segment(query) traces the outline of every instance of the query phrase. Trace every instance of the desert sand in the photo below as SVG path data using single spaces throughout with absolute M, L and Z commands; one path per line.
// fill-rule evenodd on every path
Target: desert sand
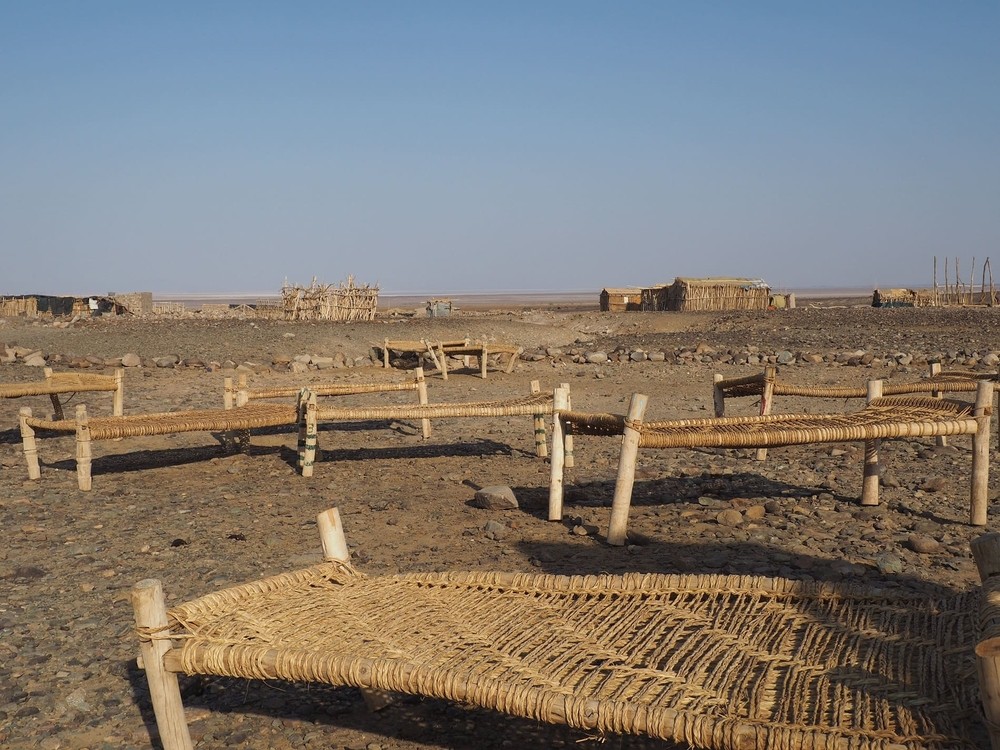
M 319 560 L 316 513 L 339 506 L 355 565 L 368 573 L 469 569 L 571 573 L 646 571 L 743 573 L 870 583 L 936 593 L 965 590 L 978 582 L 968 543 L 985 529 L 968 525 L 969 438 L 938 448 L 931 439 L 886 444 L 881 506 L 859 507 L 862 447 L 850 444 L 780 448 L 758 463 L 750 451 L 680 450 L 641 453 L 630 524 L 630 546 L 613 548 L 604 543 L 618 452 L 613 440 L 577 438 L 576 467 L 568 471 L 566 519 L 558 524 L 546 520 L 549 466 L 534 456 L 530 419 L 438 420 L 431 441 L 422 441 L 418 425 L 403 422 L 343 425 L 320 431 L 320 456 L 311 479 L 296 473 L 294 429 L 256 433 L 246 453 L 227 454 L 213 434 L 200 433 L 96 443 L 92 492 L 77 489 L 73 437 L 41 438 L 42 478 L 28 481 L 16 425 L 19 406 L 49 413 L 46 397 L 0 401 L 0 514 L 5 543 L 0 548 L 0 745 L 12 748 L 145 748 L 156 746 L 149 700 L 137 655 L 128 591 L 139 579 L 159 578 L 174 602 Z M 254 385 L 401 381 L 411 373 L 373 361 L 371 347 L 385 339 L 488 338 L 525 347 L 512 374 L 455 369 L 447 380 L 429 374 L 431 401 L 498 399 L 526 393 L 535 378 L 545 390 L 570 382 L 574 408 L 623 413 L 633 392 L 648 394 L 650 419 L 712 415 L 712 373 L 732 376 L 759 373 L 763 361 L 790 353 L 781 377 L 806 384 L 861 384 L 871 378 L 918 378 L 934 358 L 950 369 L 984 370 L 994 361 L 1000 313 L 993 309 L 875 310 L 852 300 L 826 300 L 792 310 L 748 313 L 600 313 L 582 306 L 516 305 L 464 310 L 449 318 L 383 317 L 372 323 L 334 324 L 204 320 L 89 319 L 72 322 L 0 320 L 0 350 L 40 350 L 57 371 L 83 366 L 105 373 L 130 352 L 143 361 L 125 373 L 126 414 L 222 406 L 222 379 L 241 365 Z M 585 734 L 437 701 L 405 696 L 380 713 L 370 713 L 354 690 L 196 678 L 181 681 L 197 748 L 476 748 L 598 746 Z M 518 498 L 518 510 L 486 510 L 470 505 L 477 487 L 508 484 Z M 855 404 L 788 398 L 777 405 L 780 411 L 844 411 Z M 0 383 L 38 380 L 42 372 L 19 359 L 0 366 Z M 343 366 L 292 374 L 285 363 L 299 354 L 333 358 Z M 108 394 L 76 395 L 94 414 L 111 413 Z M 665 747 L 643 738 L 606 737 L 604 747 Z M 343 405 L 400 400 L 392 395 L 346 397 Z M 739 510 L 743 517 L 733 526 L 719 521 L 722 510 Z M 603 365 L 579 361 L 600 350 L 611 356 Z M 754 413 L 752 402 L 732 403 L 731 413 Z M 156 359 L 174 355 L 179 364 L 158 367 Z

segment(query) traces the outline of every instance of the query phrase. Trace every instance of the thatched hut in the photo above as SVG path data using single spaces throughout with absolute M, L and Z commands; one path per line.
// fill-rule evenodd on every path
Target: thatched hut
M 669 284 L 661 284 L 641 289 L 641 310 L 646 311 L 663 311 L 668 309 L 667 303 Z
M 707 278 L 699 279 L 677 277 L 667 292 L 667 309 L 680 312 L 738 310 L 766 310 L 769 304 L 770 288 L 765 282 L 759 279 L 731 278 Z
M 336 285 L 319 284 L 314 276 L 310 287 L 303 287 L 286 283 L 282 289 L 282 305 L 284 320 L 357 321 L 369 321 L 375 319 L 379 290 L 379 286 L 361 285 L 355 284 L 353 276 L 348 276 L 347 281 Z
M 636 311 L 641 309 L 642 294 L 643 290 L 637 287 L 627 288 L 604 288 L 600 294 L 600 311 L 615 312 Z
M 915 290 L 903 288 L 892 288 L 890 289 L 875 289 L 873 293 L 872 302 L 873 307 L 891 308 L 896 307 L 928 307 L 936 305 L 933 290 Z

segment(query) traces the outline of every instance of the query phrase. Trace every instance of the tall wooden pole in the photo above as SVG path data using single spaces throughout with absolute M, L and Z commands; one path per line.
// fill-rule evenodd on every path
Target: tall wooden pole
M 564 427 L 561 417 L 561 412 L 567 410 L 568 393 L 561 387 L 555 389 L 554 398 L 551 459 L 550 464 L 550 480 L 548 514 L 548 521 L 562 521 L 564 479 L 564 460 L 565 456 Z
M 972 525 L 983 526 L 987 524 L 990 433 L 990 422 L 993 400 L 993 385 L 991 381 L 983 380 L 978 383 L 973 414 L 977 421 L 978 427 L 973 439 L 972 485 L 970 491 L 970 521 Z
M 864 441 L 864 462 L 861 504 L 867 506 L 875 506 L 879 504 L 879 450 L 881 441 L 877 439 Z M 883 392 L 883 380 L 870 380 L 867 385 L 867 403 L 871 404 L 874 400 L 881 397 Z
M 623 546 L 627 540 L 627 525 L 635 474 L 638 449 L 641 437 L 641 424 L 647 404 L 647 396 L 642 394 L 634 394 L 631 399 L 625 425 L 620 455 L 607 542 L 615 546 Z

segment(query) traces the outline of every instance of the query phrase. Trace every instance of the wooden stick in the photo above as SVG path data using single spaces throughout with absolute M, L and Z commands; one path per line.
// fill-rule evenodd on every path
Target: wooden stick
M 760 415 L 765 416 L 771 414 L 773 399 L 774 385 L 776 377 L 777 368 L 769 365 L 765 367 L 764 374 L 764 380 L 760 403 Z M 767 458 L 768 448 L 758 448 L 755 457 L 757 461 L 763 461 Z
M 334 507 L 318 514 L 317 519 L 325 560 L 346 563 L 350 562 L 350 554 L 347 544 L 338 508 Z
M 879 459 L 880 439 L 864 441 L 864 459 L 861 504 L 867 506 L 877 506 L 879 502 Z M 873 400 L 881 397 L 883 390 L 883 380 L 872 380 L 867 382 L 867 399 L 866 403 L 870 404 Z
M 976 649 L 978 678 L 981 698 L 992 750 L 1000 750 L 1000 654 L 997 650 L 996 637 L 978 642 Z M 981 580 L 985 586 L 990 581 L 990 594 L 984 593 L 982 611 L 988 606 L 991 596 L 995 596 L 995 583 L 989 580 L 1000 573 L 1000 534 L 994 532 L 983 535 L 973 541 L 971 545 L 973 554 Z
M 546 458 L 548 455 L 544 414 L 536 413 L 533 417 L 533 431 L 535 444 L 536 456 L 540 458 Z M 540 393 L 540 384 L 538 380 L 532 380 L 530 386 L 532 395 L 536 395 Z
M 91 490 L 92 481 L 91 472 L 92 455 L 91 450 L 91 441 L 88 417 L 85 404 L 81 404 L 76 407 L 76 449 L 77 473 L 79 489 L 85 491 Z
M 621 546 L 627 542 L 627 524 L 635 473 L 638 449 L 641 436 L 640 428 L 647 404 L 647 396 L 640 394 L 634 394 L 631 399 L 626 419 L 623 439 L 619 459 L 619 463 L 607 540 L 610 545 Z
M 186 721 L 176 673 L 166 669 L 163 663 L 164 655 L 172 649 L 167 630 L 168 622 L 164 596 L 160 582 L 154 579 L 147 579 L 140 582 L 133 588 L 131 598 L 137 627 L 140 633 L 155 633 L 158 637 L 141 639 L 140 644 L 142 666 L 146 674 L 157 727 L 164 750 L 192 750 L 193 746 Z
M 390 368 L 389 355 L 389 341 L 387 337 L 384 339 L 383 350 L 383 364 L 386 369 Z
M 715 373 L 713 377 L 713 398 L 715 417 L 725 417 L 725 395 L 723 390 L 718 384 L 725 379 L 721 373 Z
M 933 362 L 929 364 L 929 375 L 931 380 L 941 374 L 941 366 L 940 362 Z M 936 444 L 943 447 L 948 445 L 947 436 L 941 435 L 936 437 Z M 930 395 L 934 398 L 940 399 L 944 397 L 944 393 L 941 390 L 933 389 Z
M 416 377 L 418 400 L 421 405 L 428 405 L 428 391 L 423 369 L 422 367 L 416 367 Z M 426 440 L 430 438 L 432 433 L 431 426 L 431 422 L 429 418 L 424 418 L 421 420 L 422 438 Z
M 236 396 L 236 404 L 238 408 L 246 405 L 250 399 L 248 384 L 248 379 L 246 373 L 240 373 L 238 377 L 238 384 Z
M 29 479 L 36 480 L 40 478 L 40 469 L 35 432 L 33 428 L 27 424 L 27 419 L 32 416 L 32 411 L 30 407 L 21 407 L 19 411 L 19 421 L 24 453 L 27 465 Z
M 427 351 L 435 368 L 441 373 L 444 380 L 448 380 L 447 363 L 447 359 L 444 350 L 443 344 L 439 342 L 441 358 L 439 361 L 434 349 L 434 345 L 428 342 L 422 340 L 427 349 Z
M 506 373 L 508 374 L 512 373 L 516 362 L 522 353 L 524 348 L 518 347 L 515 352 L 511 353 L 506 369 Z
M 564 452 L 564 464 L 565 468 L 573 468 L 575 465 L 573 429 L 571 424 L 564 424 L 563 442 L 565 447 Z M 572 398 L 569 383 L 561 383 L 560 386 L 566 391 L 566 410 L 572 410 Z
M 565 455 L 564 428 L 560 412 L 568 409 L 567 401 L 568 395 L 565 389 L 559 387 L 554 390 L 554 400 L 552 438 L 552 450 L 550 466 L 550 483 L 548 521 L 562 521 Z
M 301 463 L 302 477 L 309 477 L 313 476 L 313 471 L 318 441 L 317 436 L 318 429 L 317 420 L 317 402 L 315 393 L 307 391 L 305 395 L 304 417 L 305 431 Z
M 64 411 L 58 394 L 54 393 L 48 394 L 53 407 L 53 420 L 60 421 L 64 419 Z M 44 377 L 47 383 L 52 381 L 54 373 L 51 367 L 45 367 L 43 370 Z
M 113 416 L 122 416 L 124 404 L 124 369 L 118 368 L 114 372 L 115 389 L 113 397 Z
M 983 526 L 987 524 L 990 433 L 990 423 L 993 400 L 993 382 L 984 380 L 978 383 L 973 415 L 977 419 L 978 427 L 973 437 L 973 449 L 972 480 L 970 504 L 970 521 L 972 525 Z

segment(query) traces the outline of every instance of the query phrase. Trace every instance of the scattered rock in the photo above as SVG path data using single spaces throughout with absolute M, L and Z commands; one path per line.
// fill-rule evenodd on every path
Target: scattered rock
M 492 485 L 480 489 L 476 492 L 471 504 L 475 507 L 494 510 L 518 509 L 519 505 L 513 491 L 509 486 L 503 485 Z

